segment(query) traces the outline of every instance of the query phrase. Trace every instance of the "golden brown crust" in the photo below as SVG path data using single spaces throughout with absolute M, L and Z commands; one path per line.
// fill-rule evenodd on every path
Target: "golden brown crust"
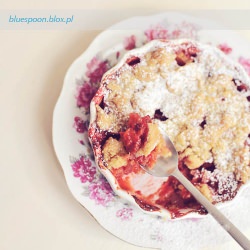
M 107 164 L 107 166 L 109 169 L 114 168 L 118 168 L 126 165 L 127 163 L 127 157 L 128 157 L 123 145 L 122 142 L 119 141 L 111 137 L 106 141 L 106 142 L 103 147 L 103 155 L 104 159 Z
M 248 90 L 242 92 L 238 90 L 234 77 L 234 68 L 219 54 L 203 50 L 199 48 L 193 56 L 187 55 L 191 45 L 184 46 L 182 50 L 172 49 L 163 44 L 140 55 L 140 62 L 130 67 L 125 62 L 120 69 L 117 77 L 105 82 L 108 93 L 104 96 L 107 108 L 113 112 L 106 112 L 96 105 L 97 113 L 97 124 L 100 129 L 118 133 L 123 129 L 129 113 L 136 112 L 143 116 L 148 114 L 153 118 L 151 107 L 161 98 L 161 93 L 165 92 L 169 101 L 162 98 L 159 108 L 168 119 L 161 121 L 157 120 L 149 126 L 149 132 L 148 143 L 136 153 L 139 155 L 148 155 L 160 140 L 159 135 L 154 126 L 161 125 L 174 143 L 180 157 L 189 169 L 197 169 L 205 163 L 213 161 L 216 168 L 222 171 L 234 173 L 239 181 L 245 183 L 250 177 L 249 164 L 250 166 L 249 147 L 246 142 L 250 133 L 250 122 L 249 103 L 246 97 Z M 113 166 L 115 161 L 106 148 L 108 144 L 104 148 L 104 158 Z M 125 159 L 120 159 L 121 151 L 118 151 L 117 167 L 125 163 Z M 158 85 L 163 89 L 157 93 Z M 170 111 L 172 103 L 177 105 Z M 197 45 L 192 43 L 191 49 Z M 117 146 L 121 145 L 115 142 Z

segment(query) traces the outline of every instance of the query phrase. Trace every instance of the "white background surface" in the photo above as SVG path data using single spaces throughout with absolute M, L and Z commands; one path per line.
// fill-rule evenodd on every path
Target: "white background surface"
M 54 153 L 51 135 L 52 115 L 53 109 L 60 92 L 66 71 L 75 58 L 83 52 L 100 31 L 24 31 L 19 30 L 15 31 L 0 31 L 0 139 L 0 199 L 0 249 L 4 250 L 77 249 L 95 250 L 104 249 L 122 249 L 132 250 L 140 248 L 121 241 L 104 230 L 95 220 L 71 195 L 66 185 L 62 171 Z M 1 9 L 84 9 L 88 8 L 99 9 L 114 9 L 121 11 L 136 8 L 140 8 L 152 11 L 174 9 L 223 9 L 250 8 L 250 1 L 246 0 L 230 1 L 218 1 L 212 0 L 208 2 L 198 1 L 157 1 L 138 1 L 128 0 L 123 2 L 94 0 L 88 2 L 84 0 L 79 3 L 70 0 L 71 6 L 66 0 L 60 1 L 54 1 L 53 6 L 49 6 L 49 0 L 45 0 L 39 3 L 28 1 L 6 1 L 1 0 Z M 250 41 L 250 29 L 239 32 Z M 230 242 L 227 249 L 234 249 L 235 243 Z

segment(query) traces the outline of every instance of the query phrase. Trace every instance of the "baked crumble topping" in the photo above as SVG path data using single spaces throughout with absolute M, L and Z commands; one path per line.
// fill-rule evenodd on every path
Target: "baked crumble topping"
M 119 133 L 117 138 L 109 137 L 106 141 L 102 149 L 104 161 L 108 169 L 119 168 L 123 166 L 132 165 L 136 162 L 152 167 L 155 163 L 158 156 L 167 157 L 171 154 L 165 144 L 163 137 L 160 132 L 158 126 L 152 122 L 149 116 L 141 117 L 135 113 L 130 113 L 128 122 L 126 130 Z
M 210 46 L 187 40 L 183 41 L 158 41 L 136 50 L 127 57 L 125 61 L 106 74 L 102 81 L 103 96 L 101 101 L 95 103 L 96 119 L 90 130 L 90 140 L 95 144 L 93 128 L 100 133 L 119 135 L 118 138 L 104 136 L 104 145 L 99 144 L 100 153 L 99 164 L 112 170 L 126 166 L 129 161 L 129 151 L 123 136 L 128 130 L 131 114 L 137 114 L 141 117 L 148 117 L 153 122 L 147 123 L 147 141 L 136 152 L 136 157 L 149 155 L 161 141 L 160 137 L 159 128 L 169 136 L 178 151 L 180 164 L 189 178 L 211 202 L 218 202 L 231 199 L 235 196 L 240 185 L 247 182 L 250 176 L 250 158 L 249 149 L 250 143 L 249 80 L 242 68 L 231 61 L 218 50 Z

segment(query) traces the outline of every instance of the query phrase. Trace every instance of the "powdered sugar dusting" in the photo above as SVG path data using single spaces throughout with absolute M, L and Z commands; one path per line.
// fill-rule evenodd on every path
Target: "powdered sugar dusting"
M 250 95 L 249 87 L 250 81 L 247 75 L 240 66 L 229 59 L 218 49 L 208 45 L 204 45 L 190 40 L 172 40 L 170 41 L 154 41 L 141 48 L 132 51 L 123 58 L 104 78 L 103 82 L 115 90 L 115 96 L 110 89 L 105 98 L 106 112 L 116 112 L 116 124 L 123 124 L 123 120 L 132 112 L 136 112 L 143 116 L 148 115 L 153 118 L 156 110 L 160 110 L 165 118 L 165 121 L 154 120 L 168 135 L 173 142 L 179 154 L 179 159 L 188 159 L 187 163 L 190 168 L 197 168 L 207 161 L 215 163 L 216 171 L 210 174 L 211 179 L 209 183 L 217 193 L 213 197 L 215 203 L 233 198 L 237 191 L 238 181 L 246 182 L 249 176 L 249 165 L 250 161 L 249 148 L 246 143 L 250 129 L 249 103 L 246 97 Z M 228 190 L 228 194 L 222 194 L 222 190 Z M 238 123 L 239 119 L 243 122 Z
M 142 83 L 140 91 L 136 92 L 134 95 L 134 99 L 137 105 L 136 106 L 135 111 L 138 112 L 142 113 L 144 115 L 149 115 L 152 117 L 154 114 L 156 109 L 160 109 L 158 108 L 162 106 L 163 99 L 164 100 L 172 95 L 167 91 L 166 86 L 166 84 L 164 80 L 161 79 L 155 82 Z
M 160 110 L 169 119 L 166 123 L 165 130 L 176 145 L 178 151 L 182 151 L 188 146 L 193 144 L 190 138 L 195 137 L 197 133 L 200 133 L 199 138 L 207 141 L 216 135 L 216 130 L 221 126 L 221 134 L 222 140 L 215 150 L 213 150 L 213 154 L 207 154 L 207 160 L 213 156 L 218 168 L 221 169 L 234 171 L 235 163 L 229 156 L 234 157 L 235 152 L 244 149 L 244 142 L 242 137 L 242 143 L 237 143 L 229 146 L 229 141 L 233 142 L 238 135 L 238 131 L 233 131 L 237 120 L 243 120 L 242 131 L 246 131 L 243 136 L 245 141 L 250 130 L 249 103 L 245 97 L 250 95 L 249 88 L 245 91 L 236 93 L 232 79 L 237 79 L 237 85 L 243 82 L 249 87 L 249 79 L 240 66 L 232 62 L 220 51 L 208 45 L 203 45 L 188 41 L 178 40 L 165 43 L 159 41 L 151 43 L 133 52 L 133 56 L 140 58 L 140 67 L 149 67 L 141 72 L 142 81 L 138 81 L 138 78 L 130 88 L 136 91 L 125 91 L 121 94 L 128 97 L 133 105 L 122 109 L 124 116 L 128 116 L 129 113 L 135 111 L 144 115 L 149 115 L 153 117 L 155 110 Z M 159 47 L 164 49 L 168 54 L 176 54 L 178 58 L 179 51 L 190 51 L 194 54 L 193 63 L 188 63 L 182 67 L 177 66 L 178 61 L 174 60 L 171 64 L 157 64 L 153 66 L 161 73 L 154 76 L 154 69 L 147 65 L 148 63 L 145 58 L 145 53 L 152 51 L 156 51 Z M 183 129 L 181 125 L 186 120 L 188 132 L 185 136 L 186 143 L 182 146 L 178 146 L 176 137 Z M 134 68 L 129 66 L 122 61 L 117 67 L 123 72 L 133 72 Z M 237 164 L 240 169 L 249 163 L 249 156 L 244 155 L 244 164 L 241 158 Z M 206 116 L 206 124 L 208 125 L 203 131 L 195 129 L 202 121 Z M 147 75 L 153 79 L 153 81 L 143 80 Z M 222 129 L 227 125 L 229 129 Z M 242 112 L 246 113 L 242 118 Z M 178 133 L 172 133 L 175 129 Z M 122 80 L 119 84 L 123 84 Z
M 199 170 L 196 174 L 196 179 L 199 174 L 202 178 L 202 183 L 210 184 L 210 186 L 214 188 L 216 191 L 213 195 L 213 199 L 216 203 L 219 202 L 223 201 L 230 200 L 235 196 L 238 189 L 238 181 L 235 180 L 235 177 L 233 173 L 225 173 L 218 169 L 216 169 L 212 172 L 205 169 L 203 169 L 200 173 Z

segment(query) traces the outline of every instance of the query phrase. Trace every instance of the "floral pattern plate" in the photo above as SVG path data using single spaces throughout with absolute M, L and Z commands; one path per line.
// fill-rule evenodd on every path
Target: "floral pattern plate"
M 96 37 L 89 47 L 71 66 L 66 74 L 62 91 L 55 108 L 53 119 L 53 140 L 55 151 L 63 169 L 68 186 L 73 195 L 94 217 L 104 228 L 116 236 L 128 242 L 139 246 L 163 249 L 215 249 L 231 239 L 228 235 L 209 214 L 203 218 L 193 218 L 178 220 L 169 220 L 144 213 L 138 208 L 115 195 L 106 179 L 98 171 L 93 156 L 92 150 L 88 140 L 87 132 L 89 121 L 89 106 L 91 99 L 97 90 L 103 74 L 109 69 L 116 64 L 125 52 L 134 48 L 139 47 L 151 40 L 159 38 L 167 39 L 184 38 L 189 38 L 212 44 L 242 64 L 250 76 L 250 44 L 240 38 L 238 34 L 231 31 L 219 29 L 211 29 L 211 22 L 176 13 L 169 12 L 151 16 L 131 18 L 115 25 L 106 30 Z M 250 202 L 249 184 L 247 187 L 241 190 L 235 199 L 236 202 L 230 202 L 230 206 L 221 207 L 222 212 L 232 220 L 241 230 L 246 231 L 250 229 L 250 216 L 249 212 Z

